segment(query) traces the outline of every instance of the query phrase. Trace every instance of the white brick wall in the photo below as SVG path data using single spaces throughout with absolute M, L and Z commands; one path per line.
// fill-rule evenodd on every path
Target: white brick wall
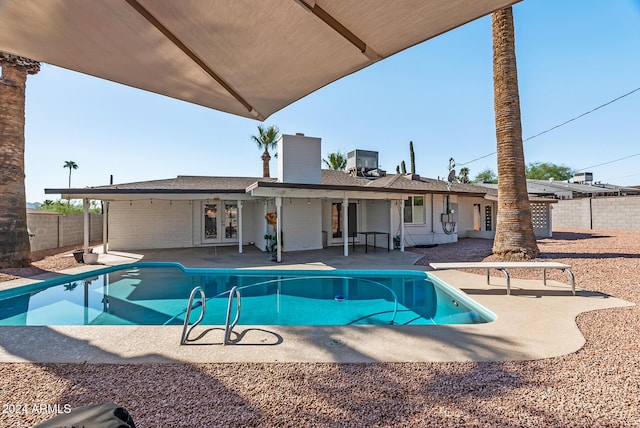
M 361 201 L 359 207 L 363 207 L 363 214 L 362 218 L 365 223 L 361 226 L 362 231 L 367 231 L 390 232 L 390 247 L 393 248 L 393 242 L 394 230 L 389 231 L 390 225 L 390 212 L 393 201 L 377 200 L 375 201 Z M 377 247 L 386 248 L 387 244 L 386 237 L 381 235 L 376 237 L 376 243 Z M 369 245 L 373 245 L 373 235 L 369 239 Z M 364 245 L 364 237 L 360 235 L 360 239 Z
M 282 239 L 284 251 L 292 251 L 318 249 L 322 249 L 322 215 L 321 208 L 322 200 L 318 199 L 290 199 L 284 198 L 282 209 L 282 225 L 283 237 Z
M 140 201 L 124 201 L 115 201 L 110 203 L 109 220 L 109 245 L 111 250 L 153 249 L 158 248 L 180 248 L 193 246 L 192 219 L 192 205 L 187 201 L 171 201 L 153 200 L 153 204 L 148 200 Z

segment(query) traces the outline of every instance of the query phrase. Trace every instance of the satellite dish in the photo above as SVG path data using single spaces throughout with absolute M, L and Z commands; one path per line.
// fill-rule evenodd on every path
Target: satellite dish
M 456 178 L 455 173 L 455 169 L 451 169 L 449 173 L 447 179 L 447 180 L 449 183 L 453 183 L 454 182 Z

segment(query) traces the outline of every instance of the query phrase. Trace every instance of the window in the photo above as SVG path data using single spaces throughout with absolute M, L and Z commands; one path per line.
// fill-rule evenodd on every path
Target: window
M 491 231 L 492 229 L 492 209 L 490 205 L 486 205 L 485 208 L 485 230 L 487 231 Z
M 404 223 L 425 223 L 425 217 L 424 196 L 413 196 L 409 197 L 405 200 L 404 213 Z

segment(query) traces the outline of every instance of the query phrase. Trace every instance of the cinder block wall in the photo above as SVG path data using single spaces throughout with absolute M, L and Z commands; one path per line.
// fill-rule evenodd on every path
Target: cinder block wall
M 572 228 L 577 229 L 610 230 L 640 230 L 640 196 L 623 196 L 617 197 L 586 198 L 582 199 L 562 200 L 552 206 L 553 230 Z
M 30 233 L 36 235 L 30 239 L 31 247 L 31 251 L 39 251 L 58 247 L 58 240 L 59 238 L 58 233 L 59 229 L 58 228 L 60 215 L 44 215 L 40 214 L 34 215 L 27 214 L 27 223 Z
M 35 236 L 30 239 L 32 251 L 37 251 L 74 245 L 82 245 L 84 241 L 84 214 L 70 214 L 65 216 L 52 214 L 27 214 L 27 224 L 29 229 Z M 102 218 L 102 214 L 89 214 L 90 232 L 90 242 L 101 241 L 103 229 Z

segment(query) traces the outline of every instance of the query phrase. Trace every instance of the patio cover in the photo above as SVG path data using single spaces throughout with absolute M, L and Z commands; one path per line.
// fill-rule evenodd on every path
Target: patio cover
M 319 88 L 393 54 L 499 9 L 509 6 L 517 0 L 227 0 L 0 0 L 0 50 L 237 115 L 264 120 L 270 115 Z

